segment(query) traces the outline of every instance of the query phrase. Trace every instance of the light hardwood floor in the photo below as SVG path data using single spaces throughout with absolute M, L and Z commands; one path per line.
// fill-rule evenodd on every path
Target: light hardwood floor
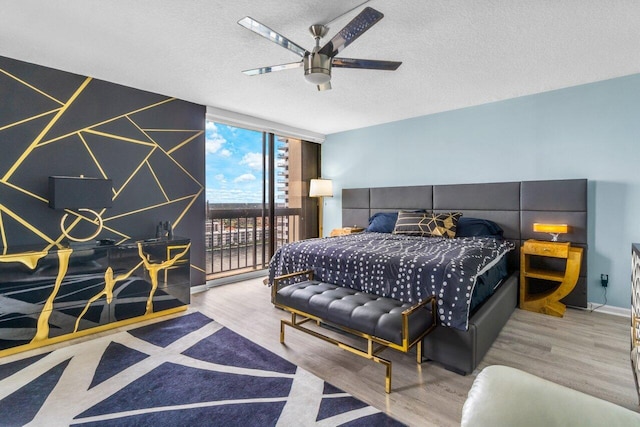
M 463 376 L 450 372 L 433 362 L 416 365 L 415 354 L 406 354 L 386 349 L 381 355 L 393 361 L 392 394 L 384 393 L 384 368 L 380 365 L 356 356 L 325 342 L 290 328 L 286 329 L 286 345 L 279 344 L 279 320 L 289 315 L 271 305 L 269 295 L 270 289 L 262 284 L 262 279 L 254 279 L 222 286 L 192 295 L 192 306 L 230 329 L 246 337 L 323 379 L 412 426 L 454 426 L 460 424 L 462 407 L 474 378 L 481 369 L 489 365 L 498 364 L 511 366 L 640 412 L 629 360 L 629 319 L 600 313 L 569 309 L 562 319 L 517 309 L 476 371 L 472 375 Z

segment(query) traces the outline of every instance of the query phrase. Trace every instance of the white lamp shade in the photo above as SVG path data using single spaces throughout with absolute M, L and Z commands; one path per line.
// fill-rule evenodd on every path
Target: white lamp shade
M 328 179 L 311 179 L 310 182 L 309 197 L 333 197 L 333 190 L 332 181 Z

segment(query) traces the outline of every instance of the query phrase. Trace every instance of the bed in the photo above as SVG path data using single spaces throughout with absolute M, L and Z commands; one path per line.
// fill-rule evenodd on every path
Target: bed
M 280 248 L 270 261 L 270 279 L 308 269 L 313 270 L 316 280 L 412 304 L 420 303 L 432 295 L 437 297 L 439 324 L 465 331 L 468 327 L 469 313 L 486 298 L 491 295 L 498 284 L 507 277 L 506 254 L 515 248 L 513 243 L 500 238 L 479 236 L 451 238 L 408 235 L 366 231 L 361 233 L 322 239 L 312 239 L 291 243 Z M 481 298 L 471 298 L 480 294 Z
M 297 242 L 281 247 L 271 260 L 270 277 L 310 268 L 324 281 L 408 302 L 415 302 L 434 293 L 438 299 L 438 327 L 425 340 L 423 353 L 427 358 L 442 364 L 448 369 L 463 374 L 471 373 L 476 368 L 515 308 L 517 301 L 518 250 L 524 240 L 531 238 L 547 238 L 533 233 L 533 222 L 562 222 L 570 225 L 570 232 L 564 239 L 586 249 L 587 180 L 557 180 L 498 183 L 346 189 L 342 191 L 342 226 L 369 227 L 370 231 L 358 234 Z M 486 221 L 496 225 L 500 231 L 499 235 L 475 235 L 452 238 L 408 236 L 377 232 L 371 229 L 370 218 L 400 211 L 425 211 L 440 214 L 459 213 L 462 218 Z M 580 280 L 572 293 L 563 302 L 569 305 L 586 307 L 586 262 Z M 449 267 L 430 274 L 419 274 L 418 269 L 432 270 L 436 261 Z M 445 262 L 441 260 L 443 252 L 451 256 Z M 388 263 L 394 263 L 395 267 L 375 267 Z M 463 280 L 466 286 L 450 286 Z M 468 264 L 468 259 L 482 260 Z M 451 265 L 459 267 L 451 271 Z

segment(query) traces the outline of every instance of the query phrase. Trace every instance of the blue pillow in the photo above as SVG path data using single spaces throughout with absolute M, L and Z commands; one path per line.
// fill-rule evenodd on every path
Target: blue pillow
M 492 221 L 484 219 L 466 217 L 462 216 L 457 222 L 456 237 L 462 237 L 485 236 L 496 237 L 503 238 L 503 230 L 499 225 Z
M 392 233 L 394 229 L 397 220 L 398 214 L 397 212 L 380 212 L 373 215 L 369 220 L 369 225 L 365 231 L 372 232 L 388 233 Z

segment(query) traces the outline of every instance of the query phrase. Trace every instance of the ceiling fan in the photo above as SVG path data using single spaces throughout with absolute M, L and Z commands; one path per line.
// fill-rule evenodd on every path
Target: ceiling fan
M 361 59 L 339 58 L 335 56 L 384 17 L 382 13 L 370 7 L 367 7 L 361 12 L 330 40 L 324 46 L 320 47 L 320 41 L 326 34 L 329 28 L 325 25 L 318 24 L 309 26 L 309 30 L 316 41 L 315 47 L 310 52 L 266 26 L 248 16 L 238 21 L 240 25 L 297 54 L 302 57 L 301 61 L 252 69 L 243 71 L 244 74 L 251 75 L 265 74 L 270 72 L 303 67 L 305 79 L 309 82 L 316 85 L 319 91 L 331 89 L 331 67 L 368 69 L 379 70 L 396 70 L 403 62 Z

